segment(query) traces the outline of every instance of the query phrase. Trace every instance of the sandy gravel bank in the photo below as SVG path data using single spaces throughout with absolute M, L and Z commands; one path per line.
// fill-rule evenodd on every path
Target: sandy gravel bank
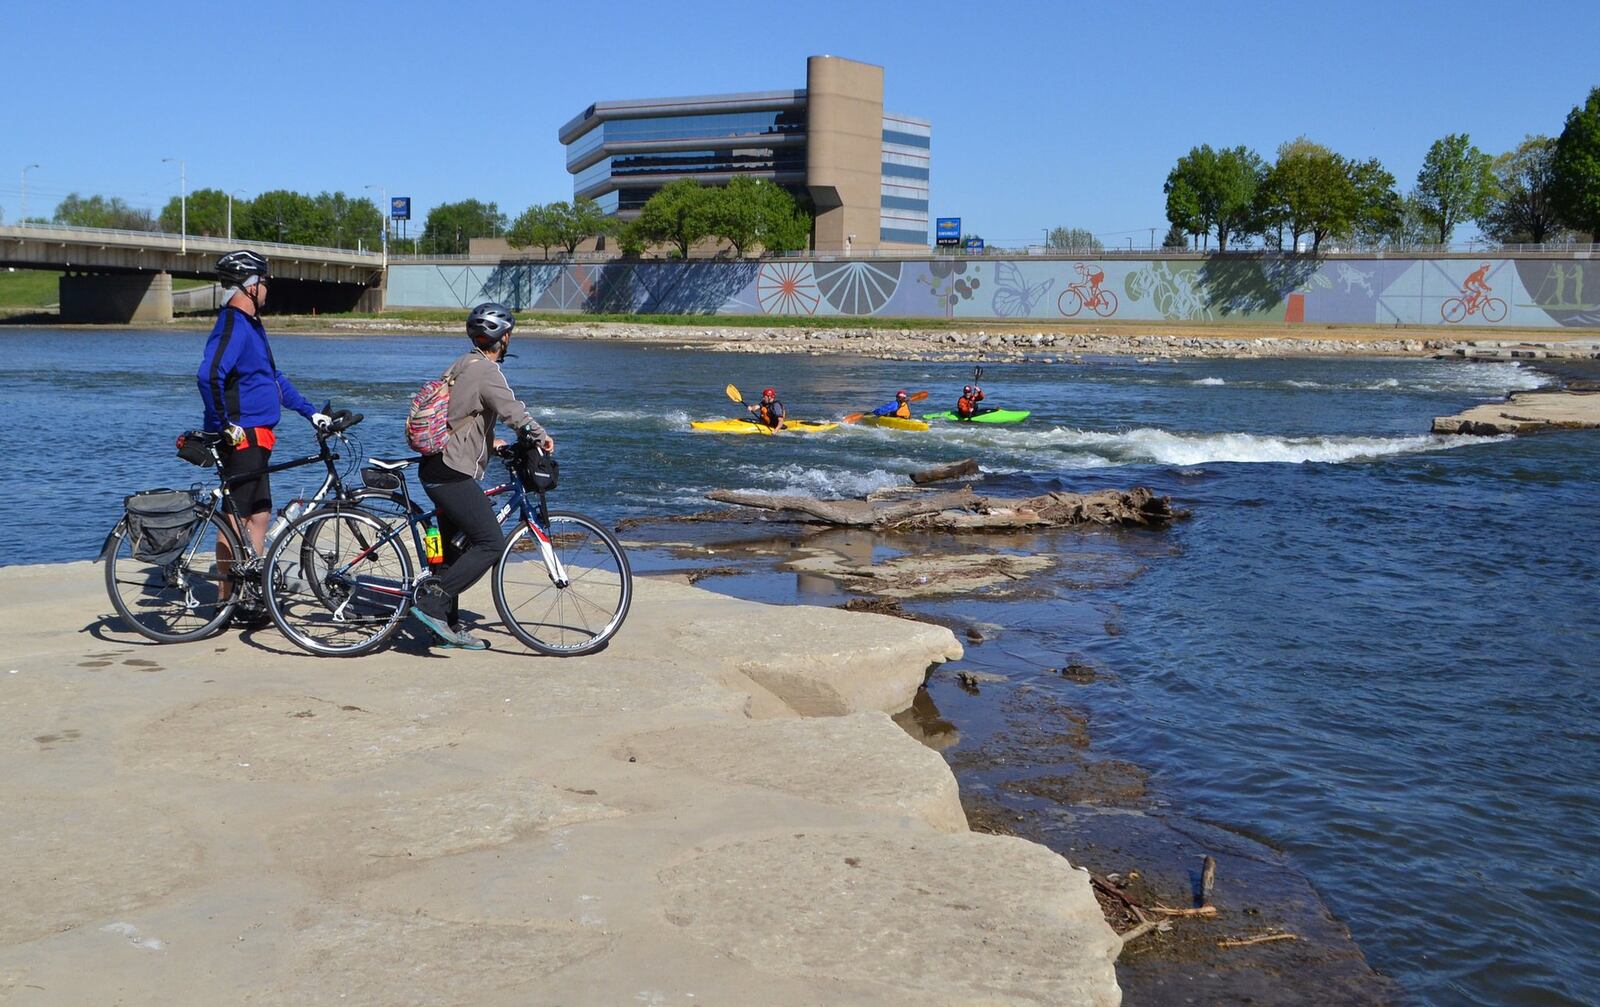
M 498 631 L 487 654 L 434 654 L 410 645 L 347 663 L 299 655 L 271 629 L 186 645 L 148 646 L 109 620 L 98 566 L 8 568 L 0 596 L 8 618 L 0 632 L 0 752 L 9 770 L 0 782 L 0 892 L 0 998 L 16 1004 L 1116 1004 L 1115 939 L 1080 872 L 1041 845 L 968 832 L 953 777 L 941 758 L 900 731 L 885 713 L 907 704 L 929 665 L 961 654 L 949 630 L 880 616 L 742 602 L 664 581 L 641 581 L 629 623 L 606 653 L 569 662 L 529 656 Z M 492 613 L 487 597 L 468 596 L 468 609 Z

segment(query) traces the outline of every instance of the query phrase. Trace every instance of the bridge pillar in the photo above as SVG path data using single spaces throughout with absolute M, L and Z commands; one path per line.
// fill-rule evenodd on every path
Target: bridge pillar
M 135 274 L 64 274 L 59 281 L 60 319 L 65 322 L 132 323 L 167 323 L 173 321 L 172 278 L 168 272 Z

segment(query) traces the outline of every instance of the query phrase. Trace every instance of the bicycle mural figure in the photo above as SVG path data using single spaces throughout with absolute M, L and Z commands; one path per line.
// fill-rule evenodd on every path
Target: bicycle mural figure
M 1119 304 L 1114 291 L 1100 289 L 1105 277 L 1103 268 L 1079 262 L 1073 266 L 1079 280 L 1070 282 L 1058 298 L 1058 309 L 1063 316 L 1072 317 L 1077 315 L 1085 308 L 1089 308 L 1101 317 L 1109 317 L 1117 311 Z
M 1463 282 L 1459 296 L 1447 299 L 1441 306 L 1441 316 L 1446 323 L 1458 323 L 1474 314 L 1481 314 L 1484 321 L 1492 323 L 1501 321 L 1507 317 L 1509 307 L 1503 299 L 1491 296 L 1492 288 L 1485 282 L 1491 263 L 1484 262 Z

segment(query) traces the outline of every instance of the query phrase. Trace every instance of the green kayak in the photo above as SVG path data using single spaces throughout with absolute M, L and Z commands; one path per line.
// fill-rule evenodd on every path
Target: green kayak
M 1000 424 L 1018 423 L 1030 416 L 1030 410 L 991 409 L 978 411 L 970 420 L 960 420 L 953 411 L 923 414 L 925 420 L 943 420 L 961 422 Z

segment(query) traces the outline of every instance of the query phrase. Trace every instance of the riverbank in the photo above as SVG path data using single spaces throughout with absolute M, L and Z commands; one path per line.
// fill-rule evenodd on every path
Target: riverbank
M 874 325 L 773 325 L 762 320 L 689 317 L 671 325 L 589 320 L 577 315 L 567 322 L 544 315 L 524 322 L 523 333 L 545 337 L 636 344 L 717 352 L 822 355 L 844 354 L 891 360 L 1077 363 L 1088 357 L 1129 356 L 1150 361 L 1181 358 L 1358 357 L 1454 357 L 1470 359 L 1600 359 L 1600 335 L 1589 329 L 1506 329 L 1466 332 L 1458 328 L 1170 322 L 936 322 L 924 326 L 873 319 Z M 271 331 L 315 336 L 396 335 L 457 335 L 462 329 L 455 313 L 430 310 L 370 316 L 268 316 Z M 171 322 L 172 329 L 205 331 L 212 319 L 189 317 Z M 97 326 L 84 328 L 115 330 L 131 326 Z
M 10 567 L 0 597 L 11 618 L 0 632 L 0 743 L 9 757 L 0 863 L 9 909 L 0 923 L 0 989 L 22 1004 L 127 1003 L 735 1003 L 759 989 L 762 1003 L 1037 1004 L 1119 1002 L 1112 962 L 1120 943 L 1102 918 L 1085 875 L 1040 845 L 969 832 L 949 768 L 886 716 L 910 704 L 927 667 L 962 653 L 949 630 L 880 616 L 749 603 L 644 578 L 628 625 L 604 654 L 567 662 L 531 657 L 497 631 L 489 653 L 440 655 L 410 644 L 353 662 L 318 660 L 290 650 L 272 630 L 184 645 L 148 646 L 110 620 L 97 565 Z M 469 609 L 491 612 L 487 597 L 468 596 Z

